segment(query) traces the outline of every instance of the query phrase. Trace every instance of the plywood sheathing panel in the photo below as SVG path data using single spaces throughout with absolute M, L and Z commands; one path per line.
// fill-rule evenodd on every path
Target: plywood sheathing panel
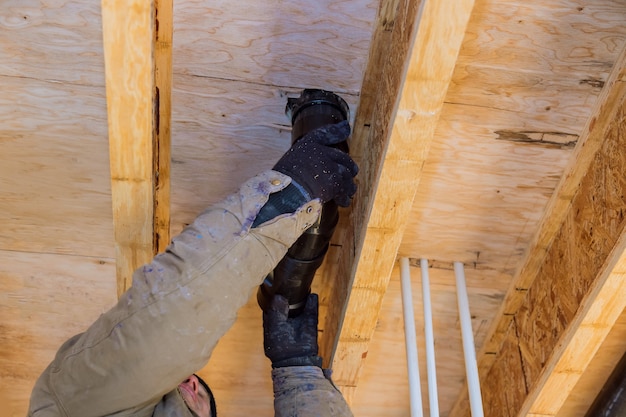
M 76 0 L 60 0 L 52 2 L 44 2 L 37 0 L 4 0 L 0 13 L 0 74 L 17 77 L 96 86 L 104 86 L 104 77 L 102 57 L 102 34 L 100 2 Z
M 25 416 L 32 388 L 38 376 L 52 360 L 59 346 L 69 338 L 83 330 L 115 303 L 114 259 L 64 255 L 29 253 L 0 250 L 0 400 L 2 404 L 2 416 L 10 417 Z
M 404 255 L 417 254 L 422 257 L 451 262 L 455 260 L 499 271 L 510 279 L 529 240 L 571 154 L 571 148 L 535 146 L 524 143 L 495 140 L 494 130 L 514 127 L 521 131 L 539 125 L 507 112 L 478 107 L 445 104 L 425 168 L 400 251 Z M 509 285 L 493 283 L 505 291 Z M 541 127 L 550 128 L 551 124 L 543 123 Z
M 0 97 L 0 141 L 2 160 L 0 164 L 0 229 L 0 249 L 14 251 L 57 253 L 113 258 L 108 153 L 106 138 L 106 108 L 103 87 L 98 87 L 54 82 L 22 77 L 0 76 L 3 93 Z
M 61 343 L 82 330 L 113 304 L 115 297 L 113 239 L 102 48 L 102 38 L 99 2 L 10 0 L 0 6 L 0 156 L 0 229 L 0 300 L 0 394 L 3 416 L 22 416 L 26 414 L 30 394 L 35 380 L 52 359 Z
M 626 34 L 623 24 L 624 10 L 620 2 L 605 1 L 591 5 L 574 2 L 555 1 L 529 6 L 521 2 L 478 1 L 472 15 L 423 176 L 401 252 L 440 259 L 449 253 L 450 260 L 476 261 L 499 268 L 506 274 L 513 274 L 537 226 L 541 213 L 554 189 L 571 153 L 571 141 L 576 140 L 585 123 L 589 112 L 606 79 Z
M 285 88 L 321 88 L 341 93 L 358 94 L 365 67 L 375 14 L 379 2 L 374 0 L 320 1 L 254 1 L 243 3 L 225 1 L 209 2 L 197 0 L 176 2 L 174 12 L 175 31 L 174 73 L 214 78 L 218 83 L 225 79 Z
M 290 144 L 290 122 L 284 114 L 287 97 L 297 96 L 303 88 L 321 88 L 334 91 L 347 101 L 354 119 L 378 1 L 366 0 L 344 2 L 251 2 L 243 6 L 237 3 L 192 1 L 176 2 L 174 6 L 174 66 L 173 99 L 172 233 L 174 234 L 209 204 L 236 190 L 241 182 L 263 170 L 271 168 Z M 241 15 L 242 6 L 247 10 L 245 16 Z

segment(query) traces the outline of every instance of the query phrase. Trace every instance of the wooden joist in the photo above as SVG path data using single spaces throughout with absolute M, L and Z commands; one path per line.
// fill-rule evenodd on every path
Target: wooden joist
M 350 402 L 372 336 L 409 213 L 424 161 L 428 152 L 473 5 L 473 1 L 427 1 L 408 0 L 383 2 L 380 10 L 360 105 L 356 118 L 351 152 L 360 165 L 359 190 L 350 214 L 350 225 L 339 232 L 337 267 L 326 280 L 333 283 L 332 291 L 327 292 L 328 310 L 322 343 L 322 353 L 326 358 L 332 351 L 333 378 Z M 381 65 L 376 56 L 385 56 L 385 65 Z
M 169 241 L 169 197 L 171 92 L 172 0 L 138 1 L 102 0 L 103 39 L 104 45 L 113 214 L 116 246 L 118 296 L 130 286 L 133 271 L 139 266 L 151 260 L 156 252 L 163 249 Z
M 626 136 L 623 132 L 626 125 L 626 49 L 619 57 L 580 139 L 572 161 L 547 210 L 541 226 L 502 308 L 500 317 L 479 359 L 486 416 L 556 415 L 626 305 L 626 261 L 624 253 L 626 241 Z M 464 416 L 468 414 L 466 394 L 462 394 L 450 416 Z

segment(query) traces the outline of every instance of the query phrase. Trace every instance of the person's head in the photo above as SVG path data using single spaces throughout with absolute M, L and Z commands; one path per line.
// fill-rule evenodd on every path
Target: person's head
M 217 417 L 215 401 L 213 394 L 204 380 L 194 373 L 179 385 L 178 389 L 185 403 L 194 416 L 201 417 Z

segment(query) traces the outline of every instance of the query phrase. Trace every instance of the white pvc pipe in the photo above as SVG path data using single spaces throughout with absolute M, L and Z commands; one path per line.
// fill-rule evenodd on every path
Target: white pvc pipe
M 422 403 L 418 361 L 417 347 L 411 283 L 409 260 L 406 257 L 400 258 L 402 299 L 404 322 L 406 347 L 408 370 L 411 417 L 423 417 Z
M 457 297 L 461 328 L 465 362 L 466 374 L 468 385 L 470 405 L 471 413 L 472 417 L 483 417 L 484 414 L 479 380 L 475 349 L 467 291 L 463 264 L 460 262 L 454 262 L 454 267 L 457 289 Z
M 422 283 L 423 302 L 425 333 L 425 343 L 426 349 L 427 369 L 430 417 L 438 417 L 439 415 L 436 370 L 434 339 L 432 317 L 431 296 L 429 280 L 428 263 L 427 259 L 421 259 L 420 264 Z

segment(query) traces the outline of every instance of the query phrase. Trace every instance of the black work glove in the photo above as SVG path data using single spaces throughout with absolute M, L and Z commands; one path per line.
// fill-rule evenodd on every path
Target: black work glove
M 348 154 L 331 146 L 346 140 L 350 134 L 350 127 L 347 120 L 336 124 L 324 126 L 308 133 L 294 144 L 273 167 L 274 170 L 290 176 L 292 180 L 305 189 L 311 199 L 319 198 L 324 203 L 333 200 L 340 206 L 347 207 L 356 191 L 356 185 L 353 178 L 359 172 L 356 164 Z
M 286 298 L 279 295 L 275 295 L 267 312 L 263 312 L 264 344 L 265 355 L 271 360 L 273 368 L 312 365 L 321 367 L 323 361 L 318 355 L 317 331 L 318 317 L 318 294 L 310 294 L 302 314 L 289 319 L 289 304 Z

